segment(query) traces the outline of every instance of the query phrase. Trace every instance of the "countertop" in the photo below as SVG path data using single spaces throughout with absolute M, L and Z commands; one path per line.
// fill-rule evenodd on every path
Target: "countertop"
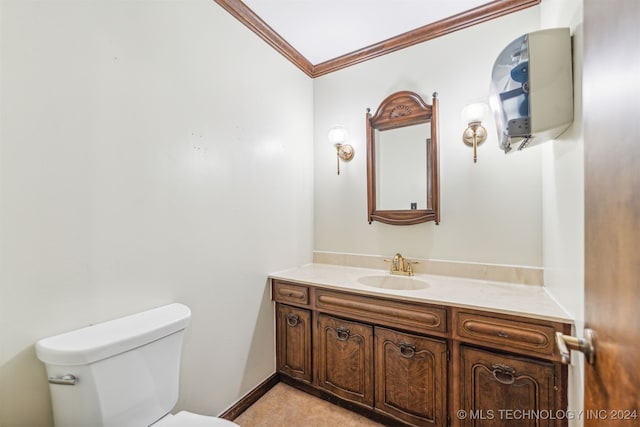
M 396 290 L 367 286 L 358 282 L 359 277 L 389 275 L 389 270 L 383 270 L 314 263 L 270 274 L 270 278 L 340 290 L 347 290 L 355 293 L 376 296 L 386 296 L 402 300 L 413 301 L 490 311 L 495 312 L 573 324 L 573 318 L 547 292 L 543 286 L 515 284 L 427 274 L 416 274 L 413 278 L 427 282 L 429 286 L 425 289 L 409 290 Z

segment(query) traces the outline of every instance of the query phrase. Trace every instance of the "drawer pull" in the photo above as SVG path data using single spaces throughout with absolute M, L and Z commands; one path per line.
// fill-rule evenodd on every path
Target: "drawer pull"
M 416 348 L 414 345 L 404 342 L 402 342 L 398 344 L 401 356 L 405 357 L 406 358 L 411 358 L 414 356 Z
M 299 321 L 299 317 L 298 315 L 293 313 L 290 313 L 286 315 L 287 321 L 287 325 L 293 327 L 297 325 Z
M 509 366 L 501 364 L 492 364 L 491 366 L 493 375 L 496 381 L 502 384 L 509 385 L 514 383 L 515 379 L 515 369 Z
M 350 335 L 350 330 L 346 328 L 341 327 L 337 327 L 336 330 L 337 339 L 341 341 L 346 341 L 349 339 Z
M 503 331 L 499 331 L 497 334 L 498 336 L 503 338 L 507 338 L 509 337 L 508 333 L 507 333 Z

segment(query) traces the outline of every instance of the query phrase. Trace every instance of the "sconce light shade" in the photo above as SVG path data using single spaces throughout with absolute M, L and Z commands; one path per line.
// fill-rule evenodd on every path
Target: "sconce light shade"
M 464 122 L 468 124 L 468 126 L 463 133 L 463 142 L 467 145 L 473 147 L 473 159 L 474 163 L 477 163 L 477 147 L 485 141 L 487 137 L 486 129 L 481 124 L 482 120 L 487 116 L 489 109 L 485 103 L 476 103 L 467 105 L 463 108 L 462 115 Z
M 488 113 L 488 106 L 484 103 L 473 103 L 475 104 L 470 104 L 464 107 L 462 111 L 462 118 L 465 123 L 482 122 Z
M 331 128 L 328 135 L 329 140 L 336 149 L 337 159 L 337 174 L 340 175 L 340 159 L 346 161 L 350 161 L 353 157 L 354 151 L 352 146 L 344 143 L 348 137 L 348 133 L 344 127 L 338 125 Z
M 345 128 L 341 126 L 333 126 L 330 130 L 328 136 L 329 140 L 332 145 L 338 145 L 342 144 L 347 140 L 348 134 Z

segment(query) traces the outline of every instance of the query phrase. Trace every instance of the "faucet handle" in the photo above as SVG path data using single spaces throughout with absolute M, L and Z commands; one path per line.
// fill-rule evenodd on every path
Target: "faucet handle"
M 397 263 L 401 260 L 403 260 L 403 258 L 401 254 L 400 253 L 396 253 L 392 259 L 386 259 L 385 257 L 384 261 L 387 262 Z
M 400 254 L 396 254 L 393 258 L 394 259 L 384 259 L 385 262 L 391 262 L 391 272 L 395 272 L 400 270 L 400 261 L 402 260 L 402 256 Z
M 412 264 L 417 264 L 420 262 L 414 261 L 409 261 L 405 260 L 406 265 L 406 269 L 407 275 L 412 276 L 414 275 Z

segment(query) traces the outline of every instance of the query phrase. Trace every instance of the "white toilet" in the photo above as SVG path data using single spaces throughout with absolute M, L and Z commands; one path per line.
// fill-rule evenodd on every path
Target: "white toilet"
M 191 316 L 188 306 L 176 303 L 40 340 L 36 345 L 37 357 L 45 363 L 50 385 L 55 427 L 229 427 L 238 425 L 230 421 L 182 411 L 175 415 L 168 413 L 176 404 L 178 397 L 180 360 L 183 334 Z

